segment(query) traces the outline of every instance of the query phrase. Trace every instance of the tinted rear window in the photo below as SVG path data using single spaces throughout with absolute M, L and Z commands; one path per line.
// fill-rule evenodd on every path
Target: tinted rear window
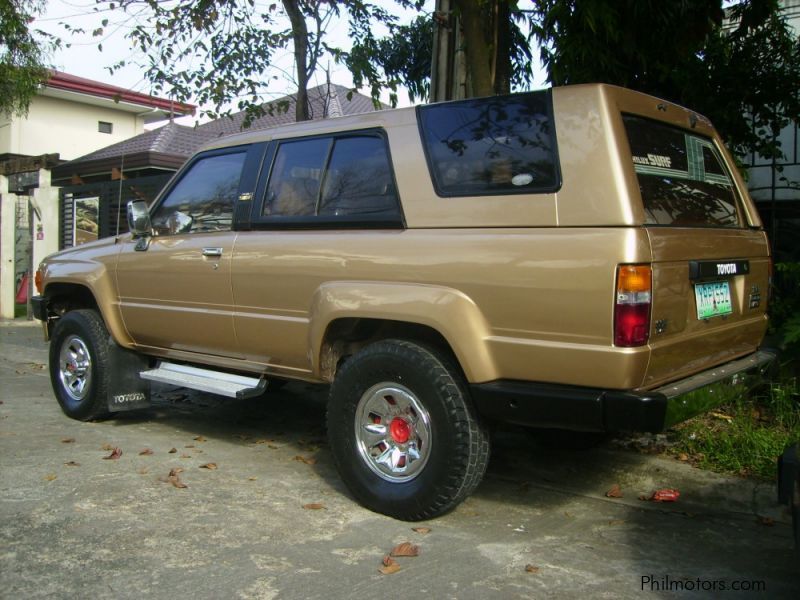
M 634 167 L 637 177 L 648 224 L 705 227 L 742 227 L 742 216 L 739 198 L 730 174 L 712 141 L 708 138 L 652 120 L 624 114 L 623 119 L 630 144 Z
M 419 121 L 426 152 L 437 192 L 444 196 L 461 196 L 545 192 L 556 191 L 559 181 L 556 159 L 556 144 L 551 111 L 551 99 L 548 92 L 535 92 L 510 96 L 502 96 L 424 106 L 419 108 Z

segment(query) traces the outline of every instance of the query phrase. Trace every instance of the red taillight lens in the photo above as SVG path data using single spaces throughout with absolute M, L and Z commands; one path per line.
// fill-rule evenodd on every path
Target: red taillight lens
M 34 279 L 34 283 L 38 294 L 41 294 L 43 289 L 42 284 L 43 286 L 43 276 L 40 269 L 36 271 Z
M 647 265 L 622 265 L 618 267 L 617 276 L 614 333 L 614 345 L 621 347 L 632 347 L 645 345 L 649 338 L 652 277 L 651 267 Z

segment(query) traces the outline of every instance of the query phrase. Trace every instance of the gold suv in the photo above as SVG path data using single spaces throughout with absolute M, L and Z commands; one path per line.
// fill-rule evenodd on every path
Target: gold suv
M 454 507 L 479 484 L 489 457 L 488 421 L 591 432 L 661 429 L 745 391 L 774 357 L 758 348 L 765 332 L 770 266 L 769 243 L 733 160 L 709 121 L 692 111 L 646 95 L 606 85 L 585 85 L 507 96 L 437 104 L 306 123 L 224 138 L 200 151 L 176 174 L 151 207 L 132 202 L 128 209 L 130 233 L 69 249 L 48 257 L 41 266 L 35 309 L 51 342 L 50 371 L 56 397 L 67 416 L 83 420 L 148 405 L 150 381 L 161 381 L 239 398 L 261 393 L 270 381 L 301 380 L 329 384 L 328 436 L 335 463 L 352 494 L 368 508 L 409 521 L 430 518 Z

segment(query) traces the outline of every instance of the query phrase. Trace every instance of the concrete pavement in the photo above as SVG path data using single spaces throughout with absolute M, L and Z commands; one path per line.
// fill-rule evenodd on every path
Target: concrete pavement
M 642 596 L 672 597 L 669 586 L 689 597 L 795 597 L 800 589 L 800 557 L 794 553 L 788 518 L 776 502 L 773 486 L 706 473 L 675 461 L 602 447 L 589 451 L 547 450 L 520 431 L 497 432 L 488 474 L 476 493 L 452 513 L 425 523 L 405 523 L 366 511 L 354 502 L 339 480 L 326 445 L 324 426 L 325 390 L 298 383 L 260 399 L 234 401 L 173 388 L 160 387 L 152 410 L 95 423 L 80 423 L 63 416 L 51 392 L 46 366 L 47 350 L 38 327 L 5 323 L 0 328 L 0 597 L 6 598 L 415 598 L 630 598 Z M 420 546 L 418 557 L 398 558 L 401 570 L 391 576 L 378 573 L 382 557 L 404 540 Z M 665 486 L 682 491 L 675 504 L 644 503 L 637 496 Z M 606 498 L 605 493 L 614 484 L 620 484 L 624 498 Z M 185 489 L 171 485 L 168 473 L 177 468 Z M 123 451 L 118 460 L 105 459 L 115 446 Z M 745 592 L 722 590 L 736 585 L 749 589 Z M 761 524 L 759 516 L 775 520 L 772 526 Z

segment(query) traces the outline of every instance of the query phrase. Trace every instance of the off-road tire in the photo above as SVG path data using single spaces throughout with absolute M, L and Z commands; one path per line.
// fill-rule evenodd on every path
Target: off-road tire
M 432 518 L 451 510 L 472 492 L 480 482 L 488 464 L 490 446 L 488 429 L 475 413 L 464 378 L 459 368 L 449 357 L 435 349 L 405 340 L 392 339 L 372 343 L 354 355 L 341 366 L 331 387 L 327 415 L 328 437 L 334 460 L 340 474 L 347 487 L 360 503 L 371 510 L 403 520 L 414 521 Z M 370 466 L 370 458 L 359 447 L 358 431 L 362 421 L 364 398 L 385 383 L 394 384 L 411 393 L 424 413 L 428 415 L 429 443 L 426 447 L 427 454 L 423 466 L 411 479 L 392 481 L 378 474 L 375 465 Z
M 62 411 L 68 416 L 77 420 L 86 421 L 108 416 L 107 395 L 109 384 L 109 361 L 108 356 L 109 334 L 101 317 L 96 310 L 81 309 L 68 312 L 57 321 L 51 340 L 49 352 L 49 368 L 52 386 Z M 74 374 L 74 368 L 71 373 L 66 364 L 69 356 L 74 357 L 74 363 L 88 364 L 83 375 L 83 387 L 79 385 L 78 378 L 70 383 L 70 379 Z

